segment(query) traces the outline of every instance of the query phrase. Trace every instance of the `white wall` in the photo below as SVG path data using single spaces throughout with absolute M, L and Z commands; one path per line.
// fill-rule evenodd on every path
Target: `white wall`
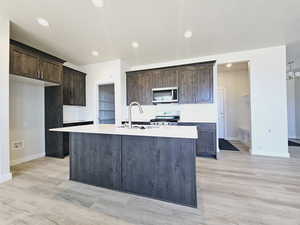
M 44 86 L 28 83 L 18 81 L 14 79 L 10 79 L 10 94 L 9 98 L 10 102 L 10 144 L 14 141 L 24 141 L 24 149 L 18 150 L 13 150 L 11 144 L 10 149 L 10 157 L 11 165 L 13 165 L 24 162 L 34 159 L 42 157 L 45 155 L 45 139 L 44 94 Z
M 135 121 L 148 121 L 153 118 L 157 115 L 161 115 L 165 112 L 174 112 L 179 111 L 181 116 L 180 122 L 216 122 L 216 104 L 162 104 L 154 106 L 150 105 L 143 105 L 143 114 L 140 114 L 137 107 L 132 107 L 132 119 Z M 125 106 L 125 111 L 123 116 L 123 120 L 128 120 L 128 113 L 127 111 L 129 107 Z
M 217 64 L 222 64 L 230 62 L 234 62 L 249 61 L 251 102 L 251 120 L 252 154 L 272 156 L 289 157 L 287 141 L 288 137 L 287 116 L 287 90 L 285 77 L 286 67 L 286 50 L 285 46 L 279 46 L 268 48 L 239 52 L 189 59 L 146 65 L 136 66 L 129 69 L 134 70 L 146 69 L 208 61 L 217 60 Z M 115 98 L 116 102 L 116 120 L 118 124 L 123 120 L 127 119 L 127 108 L 125 104 L 126 89 L 125 87 L 126 83 L 124 77 L 125 67 L 120 59 L 112 61 L 84 66 L 83 68 L 87 73 L 87 115 L 98 124 L 97 111 L 97 102 L 98 84 L 114 83 L 116 92 Z M 195 106 L 187 106 L 186 111 L 183 104 L 183 109 L 189 114 L 183 113 L 183 121 L 217 122 L 217 103 L 210 104 Z M 148 120 L 158 109 L 152 106 L 144 108 L 146 112 L 142 117 L 136 112 L 133 116 L 134 120 L 144 119 L 145 114 Z M 216 97 L 217 82 L 215 75 L 214 93 Z
M 246 140 L 244 136 L 247 131 L 248 136 L 250 136 L 251 128 L 251 120 L 250 97 L 250 87 L 249 74 L 247 69 L 241 70 L 234 70 L 234 65 L 231 71 L 225 71 L 219 70 L 218 75 L 218 89 L 224 89 L 224 99 L 225 131 L 225 138 L 231 140 L 238 140 L 246 143 L 244 144 L 249 144 L 250 140 Z
M 1 51 L 0 52 L 0 101 L 1 105 L 0 116 L 0 183 L 4 182 L 11 179 L 11 175 L 9 165 L 9 20 L 0 16 L 0 47 Z
M 92 64 L 81 67 L 86 71 L 87 75 L 87 119 L 93 120 L 95 124 L 98 124 L 98 86 L 102 84 L 107 84 L 114 83 L 115 87 L 115 103 L 116 109 L 115 113 L 116 123 L 120 125 L 122 118 L 123 107 L 124 101 L 124 97 L 122 94 L 124 88 L 121 84 L 122 81 L 123 83 L 124 77 L 120 75 L 122 74 L 122 65 L 121 60 L 113 60 L 115 61 L 110 61 L 102 63 Z
M 234 62 L 249 61 L 250 68 L 251 106 L 251 125 L 252 129 L 251 133 L 252 139 L 252 154 L 272 156 L 289 157 L 287 141 L 288 139 L 287 114 L 287 105 L 286 70 L 286 46 L 277 46 L 268 48 L 246 51 L 229 53 L 190 59 L 180 60 L 155 64 L 136 66 L 131 68 L 131 70 L 136 70 L 154 68 L 200 62 L 213 60 L 217 60 L 218 65 L 230 62 Z M 214 121 L 217 121 L 217 110 L 216 106 L 212 113 L 214 117 Z M 193 117 L 197 116 L 196 111 Z
M 74 122 L 88 120 L 89 116 L 88 118 L 87 112 L 87 108 L 82 106 L 74 106 L 64 105 L 63 108 L 63 121 L 66 122 Z

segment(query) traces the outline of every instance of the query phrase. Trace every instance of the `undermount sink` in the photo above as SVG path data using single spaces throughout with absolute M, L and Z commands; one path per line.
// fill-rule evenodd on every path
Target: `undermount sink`
M 131 129 L 143 129 L 141 130 L 145 129 L 149 129 L 158 128 L 158 126 L 148 125 L 133 125 L 132 128 L 129 128 L 129 127 L 125 125 L 120 125 L 122 126 L 118 126 L 118 128 Z

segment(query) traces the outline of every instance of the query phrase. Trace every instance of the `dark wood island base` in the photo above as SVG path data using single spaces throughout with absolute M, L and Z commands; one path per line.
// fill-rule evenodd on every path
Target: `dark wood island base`
M 76 133 L 70 133 L 70 179 L 76 181 L 88 184 L 124 192 L 136 194 L 156 199 L 197 208 L 196 179 L 196 139 L 155 137 L 102 134 Z

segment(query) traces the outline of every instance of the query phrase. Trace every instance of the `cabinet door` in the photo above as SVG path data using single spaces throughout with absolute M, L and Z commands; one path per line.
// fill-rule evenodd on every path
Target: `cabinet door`
M 216 136 L 214 131 L 212 130 L 201 130 L 201 127 L 198 127 L 198 131 L 197 150 L 197 156 L 211 156 L 216 157 Z
M 45 87 L 45 146 L 46 156 L 57 157 L 62 158 L 64 157 L 63 150 L 63 134 L 58 132 L 51 132 L 48 130 L 52 128 L 63 127 L 63 107 L 62 102 L 63 100 L 62 95 L 62 91 L 61 87 L 57 86 L 50 87 Z
M 40 62 L 41 78 L 46 81 L 57 83 L 61 83 L 62 81 L 62 64 L 46 59 L 42 58 L 40 58 Z
M 137 85 L 138 91 L 138 102 L 142 105 L 152 105 L 152 88 L 153 84 L 152 83 L 153 79 L 151 71 L 148 71 L 141 73 L 138 75 L 137 74 L 138 82 L 138 87 Z
M 66 67 L 63 67 L 63 104 L 66 105 L 71 105 L 71 99 L 72 99 L 71 95 L 72 77 L 72 70 Z
M 153 88 L 158 88 L 173 87 L 177 87 L 178 85 L 178 73 L 176 69 L 174 68 L 175 69 L 170 68 L 172 69 L 168 69 L 154 70 L 153 73 L 154 80 L 153 84 Z
M 80 92 L 79 99 L 79 105 L 82 106 L 86 106 L 86 75 L 82 73 L 80 73 L 79 80 L 79 94 Z
M 19 75 L 31 78 L 38 79 L 39 79 L 39 56 L 31 53 L 16 46 L 11 45 L 10 48 L 10 73 L 12 74 Z
M 142 105 L 152 105 L 152 94 L 153 80 L 152 71 L 144 71 L 142 72 L 135 72 L 127 73 L 127 104 L 129 105 L 131 102 L 136 101 L 140 103 Z
M 196 150 L 197 156 L 212 157 L 216 158 L 217 154 L 216 137 L 216 124 L 214 123 L 180 123 L 177 125 L 182 126 L 197 126 L 198 136 L 198 138 L 196 142 Z
M 73 94 L 73 105 L 79 105 L 80 99 L 79 82 L 80 84 L 80 74 L 77 72 L 75 70 L 72 78 L 73 80 L 72 90 Z
M 213 70 L 212 66 L 202 66 L 204 67 L 199 67 L 195 73 L 194 82 L 195 102 L 196 103 L 213 103 Z
M 194 77 L 195 72 L 191 70 L 184 69 L 180 69 L 178 72 L 179 86 L 179 91 L 178 89 L 179 95 L 179 103 L 182 104 L 186 104 L 195 103 L 195 99 L 194 84 Z
M 71 71 L 70 84 L 70 105 L 75 105 L 76 103 L 75 97 L 76 95 L 76 75 L 74 70 Z
M 63 71 L 63 80 L 64 100 L 64 105 L 72 105 L 85 106 L 86 104 L 86 74 L 83 73 L 64 66 Z
M 74 100 L 73 104 L 76 105 L 81 106 L 85 106 L 85 95 L 86 97 L 85 88 L 85 74 L 82 73 L 76 70 L 73 76 L 73 86 L 72 86 L 74 94 Z
M 196 206 L 196 184 L 194 175 L 195 173 L 195 144 L 194 140 L 170 138 L 143 137 L 129 136 L 122 136 L 122 190 L 126 192 L 134 193 L 145 196 L 152 197 L 168 201 L 182 204 Z
M 153 149 L 154 142 L 155 138 L 150 137 L 123 136 L 122 137 L 122 188 L 125 192 L 129 192 L 149 196 L 153 196 L 153 193 L 155 193 L 155 182 L 158 178 L 157 169 L 158 164 L 157 159 L 159 159 L 159 152 Z
M 136 73 L 127 73 L 126 77 L 127 87 L 127 105 L 134 101 L 139 101 L 139 97 L 138 82 L 138 75 L 137 77 Z
M 70 136 L 70 179 L 76 181 L 106 188 L 120 190 L 121 186 L 121 136 L 117 135 L 88 134 L 71 133 Z

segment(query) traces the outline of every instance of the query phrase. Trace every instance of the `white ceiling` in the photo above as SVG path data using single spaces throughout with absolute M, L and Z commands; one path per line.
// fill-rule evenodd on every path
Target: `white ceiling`
M 299 43 L 300 39 L 300 0 L 228 0 L 224 1 L 214 0 L 105 0 L 105 7 L 100 9 L 93 6 L 90 0 L 1 0 L 1 10 L 8 15 L 12 22 L 12 38 L 23 42 L 53 54 L 66 60 L 79 65 L 93 63 L 120 58 L 125 60 L 131 65 L 136 65 L 229 52 L 273 46 L 277 45 Z M 36 17 L 42 17 L 48 20 L 50 24 L 49 29 L 40 26 L 36 22 Z M 187 41 L 183 36 L 185 29 L 193 30 L 193 37 Z M 139 49 L 134 49 L 130 46 L 132 41 L 137 41 L 140 45 Z M 96 57 L 91 55 L 91 50 L 98 50 L 100 54 Z M 300 43 L 292 49 L 300 53 Z

